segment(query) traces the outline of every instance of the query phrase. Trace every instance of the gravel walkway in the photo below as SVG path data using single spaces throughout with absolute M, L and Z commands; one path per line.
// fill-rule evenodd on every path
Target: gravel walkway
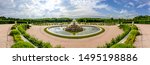
M 13 38 L 12 36 L 9 36 L 9 34 L 11 30 L 10 29 L 12 26 L 12 24 L 0 24 L 0 48 L 10 48 L 13 44 L 14 43 Z
M 150 48 L 150 25 L 146 24 L 137 24 L 137 28 L 138 26 L 140 33 L 143 35 L 137 36 L 135 43 L 134 44 L 134 45 L 139 48 Z

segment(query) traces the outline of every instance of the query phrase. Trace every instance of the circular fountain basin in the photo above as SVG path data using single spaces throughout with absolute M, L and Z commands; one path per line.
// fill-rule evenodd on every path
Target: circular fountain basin
M 63 26 L 53 26 L 45 28 L 45 31 L 53 35 L 66 38 L 84 38 L 94 36 L 105 31 L 103 30 L 105 29 L 101 28 L 94 26 L 82 26 L 83 29 L 85 29 L 81 32 L 70 32 L 63 30 L 67 27 Z

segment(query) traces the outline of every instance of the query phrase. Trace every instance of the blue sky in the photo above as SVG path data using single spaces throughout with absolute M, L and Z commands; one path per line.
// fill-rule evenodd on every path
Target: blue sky
M 139 15 L 150 15 L 150 0 L 0 0 L 0 16 L 12 17 L 17 18 L 39 18 L 56 17 L 69 17 L 73 18 L 84 17 L 99 17 L 106 18 L 110 17 L 119 18 L 132 18 Z

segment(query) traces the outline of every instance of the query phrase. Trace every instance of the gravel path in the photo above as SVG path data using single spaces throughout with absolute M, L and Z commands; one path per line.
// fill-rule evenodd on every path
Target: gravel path
M 44 28 L 48 27 L 46 26 L 38 26 L 34 25 L 29 29 L 27 31 L 28 33 L 36 38 L 39 38 L 37 39 L 42 40 L 46 42 L 50 42 L 53 46 L 60 45 L 66 48 L 96 48 L 97 46 L 101 46 L 105 45 L 106 42 L 110 42 L 112 38 L 114 38 L 118 36 L 120 34 L 124 32 L 116 26 L 102 26 L 105 30 L 105 32 L 99 35 L 92 37 L 80 39 L 69 39 L 57 37 L 46 33 L 44 30 Z
M 137 36 L 135 43 L 134 44 L 134 45 L 139 48 L 150 48 L 150 25 L 144 24 L 137 24 L 137 28 L 138 26 L 140 33 L 143 35 Z
M 11 30 L 10 29 L 12 26 L 12 24 L 0 24 L 0 48 L 10 48 L 12 46 L 14 42 L 13 41 L 13 37 L 11 36 L 9 36 L 9 34 Z

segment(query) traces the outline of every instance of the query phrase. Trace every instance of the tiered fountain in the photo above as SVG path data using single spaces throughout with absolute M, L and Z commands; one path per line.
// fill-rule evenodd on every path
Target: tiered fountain
M 80 26 L 79 25 L 76 21 L 75 18 L 72 23 L 71 21 L 71 24 L 65 28 L 65 31 L 72 32 L 79 32 L 83 31 L 83 28 Z

